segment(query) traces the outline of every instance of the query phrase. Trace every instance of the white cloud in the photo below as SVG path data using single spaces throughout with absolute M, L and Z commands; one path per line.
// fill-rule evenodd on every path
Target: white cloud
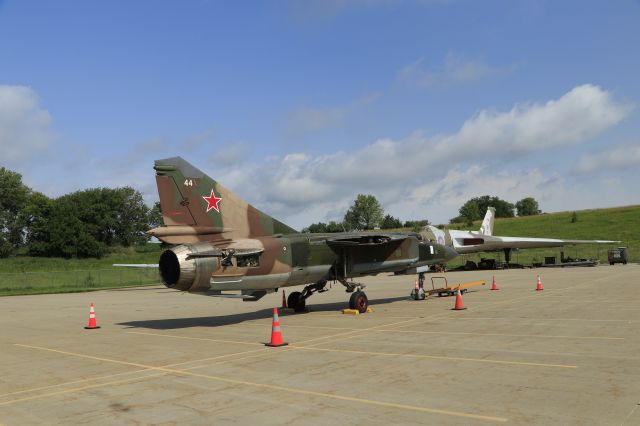
M 578 173 L 591 173 L 599 171 L 619 170 L 632 168 L 635 167 L 640 168 L 640 142 L 633 145 L 623 145 L 615 147 L 609 150 L 585 155 L 575 164 L 574 171 Z
M 614 101 L 611 94 L 594 85 L 583 85 L 573 89 L 558 99 L 541 104 L 530 103 L 516 106 L 509 111 L 500 113 L 483 110 L 464 123 L 458 132 L 454 134 L 430 138 L 418 131 L 402 140 L 381 139 L 353 153 L 337 153 L 317 158 L 304 165 L 306 172 L 320 180 L 332 182 L 338 186 L 348 183 L 352 186 L 372 185 L 387 186 L 410 181 L 421 178 L 441 176 L 455 164 L 471 160 L 512 159 L 532 152 L 586 141 L 619 122 L 628 114 L 629 108 Z
M 461 55 L 450 52 L 445 56 L 442 65 L 427 67 L 425 63 L 425 59 L 421 58 L 414 62 L 402 68 L 398 73 L 397 78 L 400 82 L 413 86 L 425 89 L 448 87 L 453 85 L 462 84 L 498 75 L 505 74 L 514 70 L 516 66 L 511 66 L 507 68 L 497 68 L 489 66 L 484 60 L 480 59 L 465 58 Z
M 618 123 L 628 115 L 630 108 L 615 101 L 610 93 L 592 84 L 575 87 L 560 98 L 543 103 L 527 103 L 515 106 L 508 112 L 481 111 L 465 122 L 457 133 L 430 138 L 418 130 L 403 140 L 381 139 L 354 152 L 341 152 L 315 157 L 297 153 L 249 167 L 243 167 L 243 174 L 233 174 L 239 188 L 260 188 L 259 193 L 241 194 L 258 207 L 284 220 L 297 220 L 292 225 L 301 227 L 318 220 L 341 219 L 330 215 L 346 209 L 357 193 L 373 193 L 385 204 L 396 207 L 388 210 L 404 218 L 427 217 L 431 220 L 445 220 L 453 216 L 462 203 L 473 196 L 489 194 L 516 201 L 530 195 L 542 198 L 555 193 L 548 188 L 562 186 L 560 175 L 547 176 L 538 170 L 531 172 L 508 172 L 508 164 L 514 164 L 512 160 L 534 152 L 585 142 Z
M 524 153 L 557 146 L 584 142 L 608 128 L 617 124 L 629 114 L 630 107 L 614 101 L 611 94 L 597 86 L 587 84 L 576 87 L 558 99 L 549 101 L 543 104 L 527 104 L 517 105 L 507 113 L 497 113 L 484 110 L 478 113 L 464 124 L 458 133 L 442 140 L 438 148 L 442 151 L 458 148 L 462 149 L 474 146 L 482 149 L 513 153 Z
M 625 192 L 627 181 L 615 193 L 584 179 L 573 180 L 556 170 L 526 169 L 526 155 L 586 142 L 620 122 L 629 114 L 630 109 L 614 99 L 611 93 L 591 84 L 576 87 L 557 99 L 541 103 L 522 103 L 505 112 L 483 110 L 468 119 L 456 133 L 429 137 L 419 130 L 402 139 L 380 139 L 354 151 L 344 151 L 318 156 L 298 151 L 259 160 L 246 159 L 246 144 L 228 144 L 217 152 L 215 161 L 187 159 L 258 208 L 295 227 L 301 228 L 317 221 L 339 220 L 358 193 L 374 193 L 388 212 L 403 219 L 427 219 L 438 222 L 454 217 L 460 205 L 471 197 L 488 194 L 514 201 L 533 195 L 545 210 L 593 207 L 619 199 L 624 204 L 638 201 Z M 49 178 L 56 174 L 54 162 L 45 163 L 39 184 L 30 180 L 28 184 L 50 196 L 88 187 L 131 185 L 141 190 L 148 202 L 157 199 L 155 182 L 150 178 L 152 159 L 179 154 L 174 150 L 181 142 L 156 137 L 132 146 L 129 151 L 107 158 L 97 157 L 88 152 L 76 152 L 84 159 L 66 170 L 79 179 L 57 181 Z M 19 102 L 10 102 L 15 116 L 24 118 L 17 123 L 37 123 L 47 138 L 31 138 L 30 149 L 45 149 L 50 140 L 49 115 L 40 107 L 31 89 L 22 88 L 24 108 L 16 108 Z M 611 167 L 630 167 L 639 162 L 637 145 L 630 150 L 615 149 L 609 152 L 586 157 L 575 166 L 579 171 L 588 172 L 605 164 Z M 219 167 L 221 158 L 227 162 L 242 161 L 240 167 Z M 0 129 L 7 135 L 7 114 L 0 114 Z M 196 148 L 202 153 L 201 137 L 194 137 Z M 0 102 L 0 111 L 5 111 L 7 102 Z M 13 148 L 2 139 L 4 150 Z M 66 153 L 65 161 L 74 159 Z M 19 114 L 14 111 L 32 111 Z
M 514 202 L 531 195 L 539 201 L 548 201 L 550 197 L 553 198 L 553 193 L 566 186 L 559 175 L 555 174 L 547 176 L 538 169 L 533 169 L 528 171 L 520 170 L 510 172 L 505 169 L 490 168 L 475 164 L 468 167 L 455 167 L 440 179 L 432 182 L 427 182 L 410 190 L 405 204 L 430 206 L 429 213 L 442 218 L 448 213 L 452 217 L 457 215 L 458 209 L 462 204 L 471 198 L 483 195 L 490 195 Z
M 404 218 L 425 218 L 442 223 L 457 215 L 459 207 L 470 198 L 485 195 L 492 195 L 514 203 L 526 197 L 533 197 L 539 202 L 542 209 L 547 212 L 566 211 L 630 204 L 640 202 L 640 194 L 634 196 L 631 189 L 635 183 L 618 181 L 614 186 L 609 180 L 595 180 L 575 179 L 563 175 L 556 171 L 547 173 L 539 169 L 509 171 L 502 168 L 473 165 L 467 168 L 456 167 L 440 180 L 433 182 L 428 182 L 413 189 L 405 200 L 401 200 L 393 206 L 391 212 Z
M 42 107 L 35 91 L 29 87 L 0 85 L 0 148 L 2 165 L 8 165 L 12 166 L 22 161 L 41 156 L 43 151 L 47 150 L 54 139 L 54 135 L 51 126 L 51 117 L 47 110 Z

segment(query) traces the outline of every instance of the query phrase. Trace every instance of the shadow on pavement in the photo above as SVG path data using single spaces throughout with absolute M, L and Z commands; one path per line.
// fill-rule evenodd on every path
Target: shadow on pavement
M 132 321 L 119 323 L 117 324 L 129 328 L 142 328 L 158 330 L 167 330 L 188 328 L 195 327 L 216 327 L 237 324 L 247 321 L 272 318 L 273 308 L 269 308 L 252 312 L 248 312 L 228 315 L 168 319 Z M 309 313 L 290 314 L 286 316 L 295 315 L 313 315 L 314 312 L 334 312 L 339 311 L 348 307 L 348 302 L 338 302 L 336 303 L 316 304 L 308 305 Z M 409 300 L 407 296 L 400 297 L 370 300 L 370 306 L 374 306 L 382 304 L 395 302 L 405 300 Z

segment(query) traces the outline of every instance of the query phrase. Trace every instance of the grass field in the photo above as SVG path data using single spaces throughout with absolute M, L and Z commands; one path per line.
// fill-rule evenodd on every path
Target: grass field
M 536 249 L 522 250 L 513 253 L 512 262 L 527 264 L 537 261 L 543 262 L 545 256 L 556 256 L 559 262 L 560 251 L 564 251 L 565 255 L 574 258 L 588 258 L 597 259 L 601 262 L 607 263 L 607 250 L 613 247 L 622 246 L 628 246 L 629 262 L 640 262 L 640 206 L 626 206 L 614 208 L 576 211 L 577 222 L 571 223 L 573 211 L 544 214 L 534 216 L 496 219 L 494 226 L 494 235 L 511 236 L 560 238 L 564 239 L 599 240 L 621 240 L 620 244 L 604 245 L 587 245 L 566 246 L 562 248 Z M 497 258 L 499 253 L 479 253 L 465 258 L 461 256 L 448 265 L 454 267 L 463 264 L 466 259 L 478 260 L 482 257 L 489 258 Z M 481 221 L 476 221 L 473 226 L 453 225 L 447 225 L 451 229 L 479 229 Z
M 100 259 L 77 259 L 43 258 L 24 256 L 17 256 L 0 260 L 0 296 L 27 294 L 59 293 L 89 291 L 99 289 L 155 284 L 159 283 L 157 268 L 132 268 L 112 267 L 113 263 L 156 264 L 161 252 L 161 244 L 148 244 L 144 246 L 115 249 L 116 251 Z
M 90 291 L 96 289 L 156 284 L 160 282 L 156 268 L 114 268 L 113 263 L 156 264 L 162 249 L 158 243 L 138 247 L 121 248 L 101 259 L 67 259 L 18 256 L 0 260 L 0 296 L 9 295 Z M 512 256 L 512 262 L 527 264 L 534 262 L 543 262 L 545 256 L 555 256 L 559 259 L 561 250 L 569 257 L 598 259 L 602 262 L 607 263 L 607 249 L 621 245 L 628 247 L 630 262 L 640 262 L 640 205 L 614 208 L 576 211 L 577 221 L 572 223 L 572 212 L 564 212 L 525 217 L 496 219 L 494 227 L 494 235 L 550 238 L 620 240 L 621 244 L 605 245 L 581 245 L 550 249 L 534 249 L 515 251 Z M 502 253 L 480 253 L 472 255 L 461 256 L 448 264 L 450 269 L 461 265 L 467 260 L 478 261 L 482 258 L 500 258 Z M 473 226 L 446 225 L 452 229 L 479 229 L 481 221 L 477 221 Z

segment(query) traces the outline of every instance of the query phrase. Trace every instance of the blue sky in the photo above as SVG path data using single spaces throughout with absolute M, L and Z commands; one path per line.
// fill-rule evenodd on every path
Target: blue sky
M 157 199 L 152 167 L 153 160 L 179 154 L 265 212 L 299 228 L 318 221 L 339 220 L 358 193 L 376 194 L 386 211 L 400 218 L 446 222 L 468 198 L 489 193 L 514 202 L 529 195 L 538 199 L 544 212 L 640 203 L 640 121 L 638 117 L 640 61 L 640 1 L 589 1 L 323 0 L 262 2 L 256 1 L 111 1 L 107 2 L 0 0 L 0 165 L 21 173 L 26 184 L 52 197 L 87 187 L 130 185 L 142 191 L 149 204 Z

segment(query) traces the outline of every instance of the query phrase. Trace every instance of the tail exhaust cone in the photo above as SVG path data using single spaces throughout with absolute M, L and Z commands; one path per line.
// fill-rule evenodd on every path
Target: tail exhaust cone
M 219 266 L 219 261 L 217 257 L 191 257 L 192 255 L 211 251 L 211 244 L 202 244 L 184 245 L 177 246 L 163 252 L 160 257 L 159 262 L 159 270 L 161 279 L 166 287 L 184 291 L 198 292 L 210 290 L 210 281 L 213 273 Z
M 180 276 L 180 263 L 175 253 L 171 250 L 167 250 L 162 253 L 160 257 L 159 264 L 160 275 L 163 282 L 167 287 L 172 288 L 178 283 Z

